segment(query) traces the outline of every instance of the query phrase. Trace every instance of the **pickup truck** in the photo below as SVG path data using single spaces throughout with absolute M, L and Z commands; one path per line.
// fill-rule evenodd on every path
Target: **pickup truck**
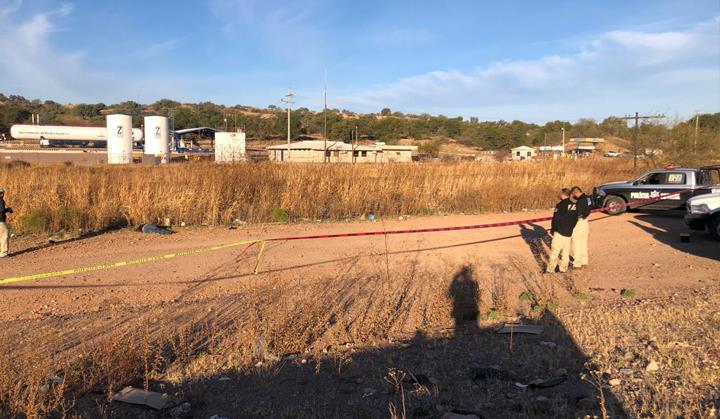
M 714 238 L 720 241 L 720 192 L 704 194 L 690 198 L 687 202 L 687 212 L 685 216 L 686 223 L 691 229 L 701 231 L 707 229 Z
M 689 198 L 699 195 L 720 192 L 720 165 L 695 168 L 667 167 L 650 171 L 632 180 L 608 183 L 594 188 L 592 197 L 594 206 L 598 208 L 605 208 L 605 212 L 611 215 L 618 215 L 629 209 L 656 210 L 682 209 Z M 635 201 L 641 201 L 656 198 L 664 195 L 664 199 L 636 204 L 630 204 Z
M 617 151 L 611 150 L 604 152 L 604 157 L 615 158 L 620 156 L 620 153 Z

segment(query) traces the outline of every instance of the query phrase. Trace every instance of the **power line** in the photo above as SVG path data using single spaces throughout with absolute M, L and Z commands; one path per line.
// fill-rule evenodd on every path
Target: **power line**
M 625 120 L 634 120 L 635 124 L 633 134 L 633 140 L 634 162 L 634 168 L 637 168 L 638 144 L 639 122 L 640 119 L 646 120 L 651 119 L 661 119 L 667 117 L 663 114 L 657 115 L 646 115 L 642 116 L 636 111 L 634 116 L 615 117 L 618 119 Z

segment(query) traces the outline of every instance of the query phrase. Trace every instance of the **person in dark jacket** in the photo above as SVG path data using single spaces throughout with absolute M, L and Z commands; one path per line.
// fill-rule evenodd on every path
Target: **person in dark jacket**
M 590 197 L 583 193 L 582 189 L 575 185 L 571 190 L 571 199 L 575 201 L 577 210 L 578 220 L 572 234 L 571 243 L 571 251 L 573 258 L 573 268 L 578 269 L 588 265 L 588 245 L 589 225 L 588 218 L 591 213 L 592 202 Z
M 552 221 L 551 228 L 552 239 L 551 252 L 546 271 L 548 273 L 554 273 L 559 266 L 559 272 L 566 272 L 568 268 L 570 247 L 572 234 L 578 219 L 577 212 L 576 203 L 570 199 L 570 190 L 566 189 L 562 189 L 559 195 L 560 202 L 556 205 Z
M 0 187 L 0 258 L 7 257 L 9 250 L 9 231 L 7 223 L 7 213 L 13 213 L 12 208 L 7 208 L 4 199 L 4 190 Z

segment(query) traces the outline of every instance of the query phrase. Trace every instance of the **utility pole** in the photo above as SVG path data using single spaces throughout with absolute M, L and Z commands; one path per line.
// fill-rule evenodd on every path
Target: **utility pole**
M 636 111 L 634 116 L 617 117 L 617 119 L 628 120 L 634 120 L 635 122 L 633 133 L 633 141 L 634 163 L 634 168 L 637 169 L 638 144 L 639 126 L 639 120 L 656 119 L 660 119 L 665 118 L 665 114 L 655 115 L 648 115 L 642 116 Z
M 286 160 L 289 160 L 290 155 L 291 143 L 291 112 L 292 98 L 294 95 L 291 89 L 288 89 L 288 93 L 285 95 L 286 99 L 282 99 L 283 102 L 287 103 L 287 155 Z
M 696 148 L 699 134 L 699 112 L 696 111 L 695 126 L 695 131 L 693 147 L 693 152 L 696 152 Z
M 353 156 L 353 162 L 354 164 L 357 160 L 355 153 L 356 153 L 358 148 L 359 148 L 358 129 L 357 125 L 356 125 L 353 131 L 354 135 L 354 139 Z
M 562 152 L 561 156 L 564 157 L 565 157 L 565 126 L 561 127 L 562 133 Z
M 323 156 L 325 164 L 328 162 L 327 149 L 327 68 L 325 68 L 324 89 L 324 106 L 323 113 L 324 125 L 323 129 L 324 147 L 324 154 Z

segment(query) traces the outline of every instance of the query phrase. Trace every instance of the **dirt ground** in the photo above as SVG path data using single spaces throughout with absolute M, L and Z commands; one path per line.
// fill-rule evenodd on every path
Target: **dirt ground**
M 5 285 L 1 289 L 0 319 L 4 321 L 37 319 L 42 317 L 95 312 L 114 305 L 141 306 L 216 297 L 242 289 L 252 273 L 254 258 L 235 259 L 241 249 L 235 248 L 195 256 L 181 257 L 169 261 Z M 371 268 L 384 261 L 387 251 L 391 270 L 411 264 L 420 270 L 433 270 L 439 266 L 465 264 L 477 260 L 502 261 L 512 257 L 538 261 L 532 268 L 540 271 L 546 257 L 548 240 L 545 231 L 550 222 L 488 229 L 388 236 L 353 237 L 303 241 L 269 242 L 261 262 L 259 278 L 280 273 L 287 278 L 298 279 L 335 273 L 341 270 Z M 679 234 L 687 231 L 679 214 L 628 214 L 618 217 L 592 216 L 590 246 L 591 262 L 589 268 L 570 274 L 594 288 L 632 288 L 646 296 L 690 286 L 719 275 L 720 245 L 704 233 L 693 233 L 691 243 L 680 243 Z M 453 226 L 540 217 L 546 212 L 511 214 L 490 214 L 478 216 L 415 217 L 399 221 L 319 224 L 272 225 L 234 229 L 178 229 L 177 234 L 162 236 L 123 230 L 71 242 L 50 244 L 37 238 L 20 239 L 12 243 L 13 257 L 0 261 L 2 277 L 39 273 L 158 255 L 195 248 L 252 239 L 390 229 Z
M 253 275 L 257 247 L 241 254 L 241 247 L 158 262 L 61 277 L 0 285 L 0 351 L 18 359 L 29 354 L 60 359 L 79 347 L 151 325 L 155 330 L 205 321 L 226 332 L 215 350 L 206 345 L 180 366 L 173 364 L 149 380 L 149 388 L 171 393 L 193 405 L 183 417 L 261 417 L 375 417 L 405 410 L 408 417 L 436 417 L 453 410 L 487 417 L 552 416 L 599 414 L 594 388 L 580 377 L 593 356 L 558 313 L 576 313 L 587 305 L 604 308 L 635 301 L 694 298 L 688 306 L 715 298 L 720 277 L 720 244 L 703 233 L 692 233 L 690 243 L 681 243 L 679 234 L 687 231 L 679 213 L 631 213 L 616 217 L 592 216 L 590 239 L 590 267 L 565 274 L 541 275 L 548 251 L 547 223 L 441 233 L 268 242 L 257 275 Z M 392 220 L 212 228 L 177 229 L 177 234 L 162 236 L 123 230 L 53 244 L 39 238 L 20 238 L 12 242 L 13 257 L 0 261 L 0 279 L 4 278 L 131 259 L 244 240 L 314 234 L 463 225 L 545 216 L 547 211 L 506 214 L 462 215 L 405 218 Z M 514 341 L 493 332 L 495 325 L 512 319 L 544 325 L 544 335 L 518 335 Z M 101 408 L 102 417 L 170 416 L 169 411 L 155 412 L 116 403 Z M 618 396 L 608 389 L 605 403 L 616 416 L 635 416 L 626 395 Z M 567 377 L 559 386 L 520 394 L 516 382 Z M 99 392 L 77 401 L 76 410 L 86 417 L 97 415 Z M 714 400 L 711 394 L 696 405 L 709 410 Z M 233 364 L 233 345 L 245 349 Z

